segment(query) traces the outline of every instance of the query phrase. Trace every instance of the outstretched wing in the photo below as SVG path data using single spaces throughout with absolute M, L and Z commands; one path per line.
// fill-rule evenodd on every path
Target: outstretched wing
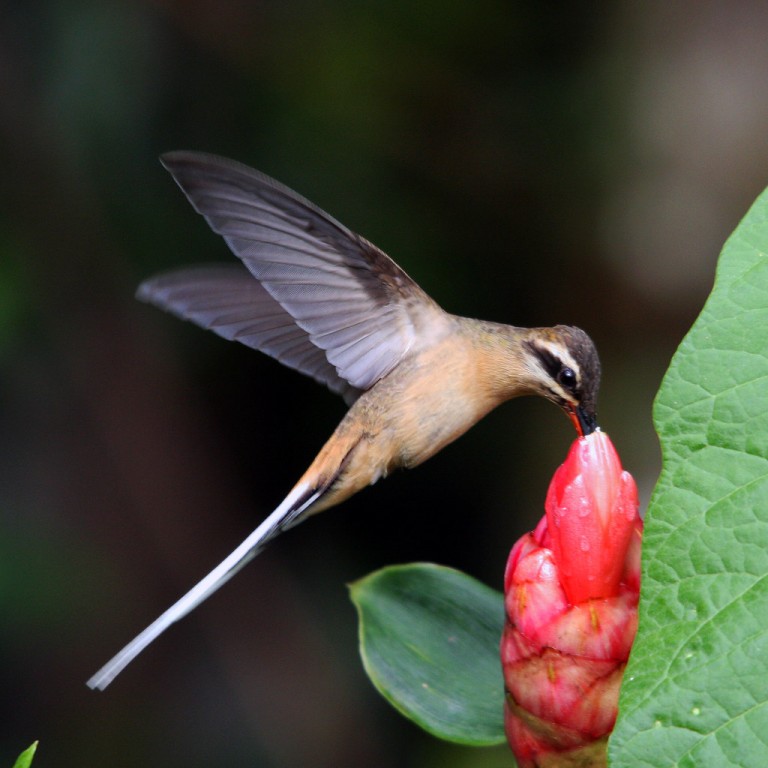
M 141 283 L 137 293 L 137 297 L 216 333 L 226 339 L 238 341 L 252 348 L 270 355 L 285 365 L 313 378 L 344 398 L 350 406 L 361 392 L 339 376 L 334 366 L 329 363 L 324 351 L 312 343 L 308 335 L 252 275 L 239 264 L 192 267 L 161 274 Z
M 324 355 L 340 376 L 356 390 L 366 390 L 393 369 L 435 322 L 441 326 L 447 316 L 388 256 L 305 199 L 265 175 L 236 162 L 209 155 L 187 152 L 175 152 L 164 155 L 162 161 L 197 211 L 204 216 L 213 230 L 222 235 L 256 280 Z M 263 351 L 274 354 L 267 346 L 258 346 Z

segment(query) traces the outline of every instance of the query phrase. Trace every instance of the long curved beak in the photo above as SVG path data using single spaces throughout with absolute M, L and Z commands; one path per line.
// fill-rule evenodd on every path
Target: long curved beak
M 580 437 L 586 436 L 594 432 L 598 427 L 595 414 L 587 411 L 583 406 L 574 407 L 567 408 L 567 413 Z

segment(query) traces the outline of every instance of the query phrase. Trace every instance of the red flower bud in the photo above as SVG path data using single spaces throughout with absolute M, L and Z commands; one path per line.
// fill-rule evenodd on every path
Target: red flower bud
M 625 566 L 625 557 L 638 515 L 638 501 L 636 485 L 631 475 L 622 469 L 618 455 L 606 433 L 598 431 L 587 437 L 574 441 L 566 460 L 557 470 L 550 485 L 545 504 L 547 523 L 552 535 L 552 546 L 558 566 L 562 584 L 571 603 L 579 603 L 590 598 L 611 597 L 617 594 Z
M 642 529 L 635 483 L 630 474 L 623 471 L 613 444 L 605 434 L 599 431 L 575 441 L 564 463 L 556 470 L 545 502 L 546 514 L 535 530 L 518 541 L 510 553 L 505 578 L 505 600 L 507 620 L 500 649 L 506 688 L 505 722 L 508 740 L 521 768 L 568 765 L 605 765 L 605 743 L 615 721 L 621 678 L 636 630 L 640 577 L 640 545 Z

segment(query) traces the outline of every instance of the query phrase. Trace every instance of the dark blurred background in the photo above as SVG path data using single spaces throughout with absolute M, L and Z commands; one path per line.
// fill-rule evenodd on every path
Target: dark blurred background
M 553 406 L 527 399 L 510 402 L 418 471 L 401 473 L 284 536 L 219 594 L 155 643 L 103 694 L 86 690 L 85 679 L 227 553 L 280 501 L 344 413 L 342 401 L 273 361 L 134 301 L 140 279 L 176 265 L 233 258 L 183 198 L 156 158 L 168 149 L 198 149 L 232 156 L 277 177 L 386 250 L 449 311 L 521 325 L 579 324 L 595 338 L 605 364 L 600 417 L 647 499 L 661 464 L 651 421 L 651 402 L 671 356 L 708 294 L 719 247 L 768 180 L 768 6 L 758 2 L 552 4 L 537 2 L 324 2 L 20 0 L 5 3 L 0 20 L 0 684 L 4 711 L 0 764 L 7 765 L 34 739 L 41 739 L 38 768 L 257 766 L 469 768 L 511 765 L 505 750 L 474 750 L 436 743 L 394 712 L 373 690 L 358 661 L 355 616 L 344 585 L 383 565 L 422 559 L 456 566 L 499 588 L 509 547 L 541 514 L 546 485 L 574 435 Z

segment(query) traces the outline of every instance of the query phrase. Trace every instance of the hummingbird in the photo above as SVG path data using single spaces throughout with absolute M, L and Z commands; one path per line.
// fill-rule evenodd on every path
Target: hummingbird
M 384 252 L 287 187 L 260 172 L 232 160 L 201 153 L 178 151 L 163 155 L 161 161 L 196 210 L 223 239 L 241 263 L 185 268 L 149 278 L 138 287 L 137 297 L 230 340 L 237 340 L 324 384 L 350 406 L 336 430 L 287 496 L 230 555 L 127 645 L 88 681 L 90 688 L 103 690 L 144 648 L 228 581 L 275 537 L 309 516 L 338 504 L 398 468 L 414 468 L 460 436 L 496 406 L 520 395 L 539 395 L 556 404 L 568 415 L 580 436 L 597 429 L 595 406 L 601 368 L 594 344 L 585 332 L 577 327 L 523 328 L 448 314 Z

